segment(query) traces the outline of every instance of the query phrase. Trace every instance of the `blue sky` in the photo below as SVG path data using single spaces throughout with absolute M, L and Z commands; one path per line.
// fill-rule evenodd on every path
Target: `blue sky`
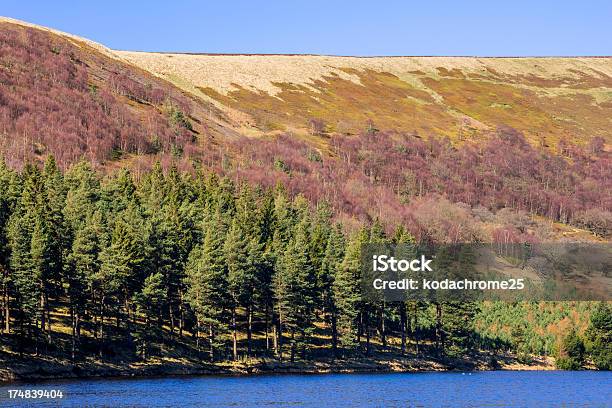
M 188 1 L 174 0 L 124 1 L 0 0 L 0 14 L 55 28 L 92 39 L 115 49 L 215 53 L 305 53 L 343 55 L 468 55 L 490 56 L 612 55 L 612 1 L 578 1 L 518 0 L 392 1 L 296 0 L 274 1 Z

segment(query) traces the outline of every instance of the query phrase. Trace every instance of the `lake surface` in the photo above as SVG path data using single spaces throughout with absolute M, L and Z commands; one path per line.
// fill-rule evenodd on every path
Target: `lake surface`
M 417 373 L 361 374 L 287 375 L 268 375 L 245 377 L 186 377 L 131 379 L 93 379 L 11 384 L 0 386 L 0 406 L 125 407 L 266 407 L 508 407 L 612 407 L 612 372 L 564 372 L 560 371 L 532 372 L 493 371 L 472 373 Z M 27 389 L 62 390 L 62 400 L 8 400 L 8 389 Z

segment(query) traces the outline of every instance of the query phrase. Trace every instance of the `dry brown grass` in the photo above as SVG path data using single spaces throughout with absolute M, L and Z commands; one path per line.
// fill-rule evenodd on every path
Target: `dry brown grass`
M 351 133 L 362 131 L 367 120 L 373 120 L 379 128 L 433 134 L 440 134 L 455 138 L 461 132 L 470 137 L 502 124 L 513 126 L 522 131 L 535 143 L 544 143 L 553 146 L 562 138 L 583 142 L 596 135 L 612 140 L 612 58 L 483 58 L 461 57 L 391 57 L 369 58 L 318 56 L 206 55 L 162 54 L 120 51 L 119 55 L 137 65 L 173 82 L 184 90 L 213 101 L 223 109 L 248 114 L 239 124 L 250 133 L 267 133 L 280 130 L 299 129 L 306 133 L 308 120 L 314 118 L 326 120 L 332 131 Z

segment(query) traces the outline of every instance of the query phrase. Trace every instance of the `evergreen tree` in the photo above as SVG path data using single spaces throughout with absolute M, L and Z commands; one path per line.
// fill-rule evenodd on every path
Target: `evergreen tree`
M 601 301 L 591 315 L 589 328 L 586 333 L 586 340 L 588 347 L 588 351 L 596 367 L 601 370 L 612 370 L 612 311 L 609 305 Z
M 41 330 L 46 330 L 48 342 L 51 340 L 51 327 L 49 301 L 49 291 L 50 283 L 54 277 L 56 261 L 54 258 L 54 244 L 49 225 L 42 215 L 38 215 L 35 220 L 34 228 L 33 228 L 30 247 L 31 273 L 32 278 L 38 287 L 38 292 L 40 297 L 39 310 L 38 314 L 41 322 Z
M 336 352 L 338 345 L 338 308 L 334 294 L 334 284 L 342 260 L 344 256 L 345 243 L 341 225 L 337 224 L 330 232 L 328 237 L 317 280 L 320 289 L 321 297 L 321 305 L 326 315 L 331 328 L 332 344 L 332 349 Z
M 133 301 L 136 307 L 136 311 L 140 313 L 144 318 L 144 326 L 140 326 L 136 333 L 137 340 L 139 341 L 140 351 L 142 358 L 146 360 L 150 352 L 150 344 L 153 339 L 161 338 L 162 320 L 161 321 L 162 309 L 166 301 L 166 294 L 161 273 L 155 273 L 146 277 L 143 283 L 142 289 L 134 295 Z M 155 318 L 156 324 L 150 324 Z
M 348 241 L 344 257 L 337 270 L 333 286 L 334 299 L 338 312 L 338 332 L 341 345 L 345 348 L 350 350 L 359 346 L 358 331 L 360 307 L 362 301 L 360 284 L 362 263 L 361 265 L 361 255 L 362 247 L 369 239 L 367 230 L 363 228 Z
M 303 358 L 305 357 L 306 349 L 309 344 L 313 328 L 315 300 L 315 272 L 312 265 L 309 246 L 310 241 L 309 230 L 311 225 L 306 216 L 295 228 L 293 236 L 279 262 L 279 269 L 274 281 L 281 337 L 284 330 L 290 334 L 290 349 L 291 361 L 295 359 L 296 352 L 301 349 Z M 282 343 L 280 352 L 282 357 Z
M 131 300 L 138 288 L 146 271 L 146 256 L 142 234 L 126 221 L 120 219 L 115 222 L 109 245 L 104 248 L 101 254 L 102 264 L 97 279 L 102 292 L 101 299 L 101 337 L 103 337 L 104 317 L 107 308 L 114 313 L 119 322 L 121 308 L 122 306 L 127 316 L 126 322 L 129 331 Z
M 9 169 L 6 164 L 3 158 L 0 161 L 0 275 L 1 297 L 0 302 L 2 305 L 0 312 L 1 319 L 0 324 L 0 333 L 5 332 L 10 333 L 10 326 L 11 316 L 10 311 L 11 307 L 12 285 L 11 281 L 10 264 L 9 227 L 9 221 L 18 201 L 20 181 L 17 174 Z
M 235 217 L 228 232 L 224 246 L 224 253 L 228 271 L 228 283 L 230 295 L 232 316 L 231 318 L 233 345 L 233 353 L 234 359 L 238 359 L 237 338 L 237 308 L 243 306 L 246 308 L 247 316 L 248 345 L 250 353 L 251 327 L 251 322 L 253 302 L 253 297 L 256 285 L 256 272 L 249 261 L 248 247 L 249 243 L 247 236 L 240 226 Z
M 104 230 L 100 213 L 96 212 L 86 219 L 82 229 L 78 229 L 70 250 L 65 267 L 65 275 L 68 286 L 68 295 L 70 306 L 72 343 L 72 359 L 74 360 L 80 344 L 82 323 L 84 311 L 88 309 L 95 310 L 96 282 L 100 272 L 100 254 L 104 245 L 106 232 Z
M 381 341 L 383 347 L 387 347 L 387 332 L 386 325 L 388 312 L 386 302 L 383 296 L 379 296 L 381 297 L 375 301 L 362 300 L 362 312 L 365 316 L 364 320 L 366 324 L 365 330 L 366 332 L 366 344 L 368 351 L 370 347 L 370 338 L 369 327 L 370 315 L 376 312 L 377 328 Z M 370 229 L 370 243 L 382 246 L 387 246 L 392 242 L 387 237 L 382 224 L 376 218 Z
M 18 309 L 18 313 L 17 317 L 19 324 L 18 329 L 20 351 L 22 350 L 26 339 L 35 339 L 38 347 L 38 321 L 40 317 L 39 301 L 41 296 L 39 283 L 34 275 L 32 254 L 31 253 L 32 235 L 31 222 L 25 214 L 13 214 L 10 220 L 9 235 L 9 239 L 11 250 L 11 257 L 10 264 L 12 284 L 15 289 L 16 302 Z
M 561 344 L 556 362 L 558 368 L 566 370 L 577 370 L 581 369 L 584 363 L 584 357 L 585 349 L 583 341 L 573 328 L 564 339 Z
M 187 263 L 185 280 L 186 288 L 186 299 L 196 317 L 196 347 L 200 350 L 200 335 L 203 327 L 207 328 L 209 347 L 209 356 L 211 361 L 215 360 L 215 349 L 220 345 L 217 341 L 218 335 L 227 331 L 226 312 L 230 304 L 228 289 L 228 280 L 223 247 L 225 235 L 220 209 L 206 229 L 206 234 L 203 244 L 194 248 L 191 252 Z

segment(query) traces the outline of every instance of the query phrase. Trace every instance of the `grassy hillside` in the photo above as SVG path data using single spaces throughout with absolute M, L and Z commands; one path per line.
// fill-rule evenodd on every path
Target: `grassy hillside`
M 194 95 L 207 96 L 228 112 L 239 112 L 247 116 L 235 115 L 237 124 L 255 133 L 264 133 L 276 130 L 308 131 L 311 119 L 324 121 L 327 132 L 360 133 L 372 120 L 378 129 L 414 132 L 424 135 L 445 135 L 455 139 L 473 139 L 502 124 L 514 127 L 536 143 L 553 146 L 561 139 L 584 142 L 594 136 L 601 136 L 609 142 L 612 137 L 612 58 L 492 58 L 458 57 L 387 57 L 365 58 L 314 56 L 195 55 L 130 52 L 120 51 L 118 55 L 170 81 Z

